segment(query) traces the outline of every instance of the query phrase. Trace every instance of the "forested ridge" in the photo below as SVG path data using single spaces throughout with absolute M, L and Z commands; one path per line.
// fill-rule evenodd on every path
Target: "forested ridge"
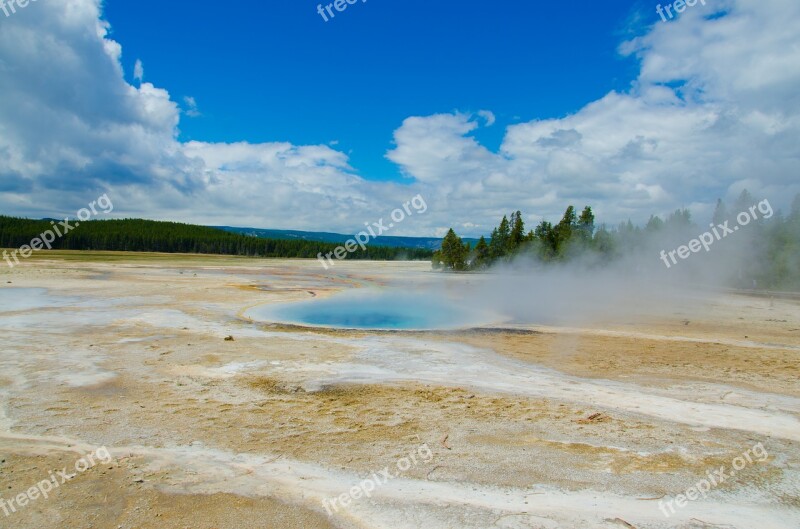
M 319 253 L 326 254 L 340 245 L 315 241 L 266 239 L 227 232 L 216 228 L 172 222 L 154 221 L 138 219 L 122 219 L 118 220 L 92 220 L 84 222 L 61 237 L 56 237 L 52 245 L 53 249 L 214 254 L 257 257 L 316 258 Z M 0 248 L 18 248 L 29 243 L 47 230 L 54 230 L 51 221 L 0 216 Z M 404 259 L 419 260 L 430 259 L 433 251 L 417 248 L 396 248 L 367 245 L 366 251 L 359 249 L 346 255 L 347 259 L 361 259 L 384 260 Z

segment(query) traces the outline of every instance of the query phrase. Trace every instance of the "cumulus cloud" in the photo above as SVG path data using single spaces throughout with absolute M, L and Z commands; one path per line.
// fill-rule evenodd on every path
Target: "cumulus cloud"
M 432 116 L 407 118 L 399 129 L 394 132 L 395 149 L 388 153 L 388 158 L 402 167 L 406 174 L 422 182 L 438 182 L 455 183 L 458 178 L 464 177 L 464 171 L 468 172 L 473 179 L 480 178 L 495 156 L 467 134 L 476 129 L 478 125 L 466 114 L 441 114 Z
M 800 190 L 795 172 L 800 161 L 800 38 L 794 26 L 800 15 L 800 4 L 792 0 L 723 0 L 687 11 L 669 24 L 656 20 L 649 32 L 621 44 L 619 53 L 637 58 L 642 69 L 629 91 L 610 93 L 565 118 L 518 123 L 508 127 L 499 151 L 493 153 L 473 137 L 478 127 L 496 123 L 492 111 L 407 117 L 394 133 L 394 144 L 385 155 L 408 177 L 404 184 L 372 181 L 358 174 L 336 143 L 322 145 L 180 142 L 177 133 L 181 116 L 199 116 L 197 101 L 186 95 L 179 106 L 166 90 L 146 81 L 140 60 L 133 69 L 138 88 L 125 82 L 120 60 L 122 46 L 109 38 L 98 0 L 53 0 L 35 15 L 5 19 L 0 43 L 0 212 L 43 217 L 71 213 L 105 191 L 114 198 L 116 214 L 204 223 L 353 232 L 421 192 L 429 205 L 428 213 L 398 227 L 394 234 L 441 234 L 449 225 L 468 235 L 487 233 L 501 215 L 520 208 L 528 218 L 557 220 L 567 204 L 592 205 L 601 220 L 643 219 L 685 205 L 701 216 L 708 214 L 717 196 L 730 199 L 744 187 L 777 205 Z
M 800 38 L 793 25 L 800 17 L 800 4 L 787 0 L 729 0 L 687 11 L 671 23 L 656 23 L 648 33 L 620 45 L 620 53 L 637 57 L 641 63 L 641 73 L 628 92 L 612 92 L 562 119 L 539 120 L 509 126 L 499 153 L 490 153 L 470 136 L 477 124 L 461 114 L 409 118 L 395 134 L 397 146 L 389 155 L 411 177 L 438 185 L 463 201 L 465 214 L 454 220 L 466 223 L 472 214 L 490 211 L 477 197 L 493 205 L 505 204 L 505 211 L 518 207 L 536 219 L 542 214 L 557 221 L 566 204 L 593 205 L 600 219 L 643 221 L 651 214 L 686 206 L 702 219 L 709 214 L 717 197 L 731 199 L 744 188 L 785 205 L 800 188 L 796 174 L 800 155 L 797 141 L 800 117 Z

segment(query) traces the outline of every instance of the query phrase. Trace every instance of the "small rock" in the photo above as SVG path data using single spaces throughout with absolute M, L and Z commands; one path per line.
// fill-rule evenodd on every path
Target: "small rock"
M 233 336 L 230 335 L 224 338 L 225 341 L 235 341 Z

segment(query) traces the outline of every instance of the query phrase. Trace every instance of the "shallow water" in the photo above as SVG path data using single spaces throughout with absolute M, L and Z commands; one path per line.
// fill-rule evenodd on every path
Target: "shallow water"
M 24 311 L 43 308 L 56 308 L 68 305 L 77 301 L 76 298 L 49 295 L 46 289 L 42 288 L 26 288 L 4 287 L 0 289 L 0 313 Z
M 497 320 L 497 317 L 478 308 L 459 305 L 458 301 L 423 293 L 411 294 L 394 291 L 373 291 L 366 293 L 345 293 L 325 299 L 318 299 L 292 303 L 257 307 L 247 312 L 247 316 L 254 320 L 298 324 L 311 326 L 356 329 L 415 330 L 453 329 L 485 324 Z

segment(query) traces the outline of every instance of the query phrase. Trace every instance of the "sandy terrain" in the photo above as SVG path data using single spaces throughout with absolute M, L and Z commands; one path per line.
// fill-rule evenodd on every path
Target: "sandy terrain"
M 215 257 L 52 252 L 0 273 L 0 496 L 7 502 L 86 454 L 105 446 L 112 458 L 85 471 L 6 516 L 0 502 L 0 527 L 29 528 L 422 528 L 798 528 L 800 518 L 800 301 L 716 293 L 655 317 L 577 326 L 505 325 L 459 332 L 395 332 L 312 329 L 250 321 L 247 310 L 259 305 L 326 297 L 348 289 L 440 283 L 456 288 L 475 277 L 436 275 L 423 263 L 340 263 L 326 272 L 316 261 L 262 260 Z M 665 517 L 663 505 L 722 467 L 737 474 Z M 326 510 L 322 501 L 345 494 L 367 478 L 379 481 L 369 497 L 351 498 L 349 505 Z M 749 450 L 752 461 L 733 471 L 736 459 Z M 412 454 L 418 458 L 406 468 L 397 466 Z M 379 482 L 386 468 L 396 477 Z M 763 459 L 752 448 L 761 442 Z

